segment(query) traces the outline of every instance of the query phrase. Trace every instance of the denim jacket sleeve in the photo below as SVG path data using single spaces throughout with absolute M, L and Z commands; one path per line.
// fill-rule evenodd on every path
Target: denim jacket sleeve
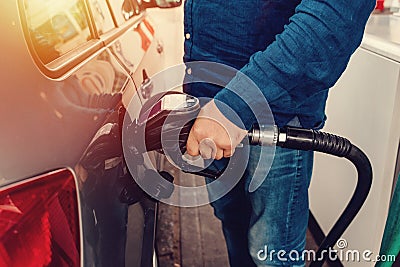
M 295 13 L 291 18 L 282 33 L 276 36 L 276 40 L 263 51 L 258 52 L 252 55 L 247 65 L 243 67 L 227 86 L 216 95 L 215 99 L 221 101 L 231 107 L 239 115 L 248 130 L 255 121 L 255 114 L 265 112 L 262 105 L 266 99 L 273 113 L 283 112 L 290 109 L 295 110 L 304 99 L 333 86 L 345 69 L 352 54 L 361 42 L 365 26 L 370 14 L 375 6 L 375 0 L 303 0 L 296 8 Z M 264 100 L 256 96 L 255 89 L 248 89 L 244 77 L 249 78 L 261 91 L 265 98 Z M 228 118 L 231 117 L 221 109 Z M 252 112 L 249 106 L 255 107 Z M 282 123 L 277 121 L 278 126 Z

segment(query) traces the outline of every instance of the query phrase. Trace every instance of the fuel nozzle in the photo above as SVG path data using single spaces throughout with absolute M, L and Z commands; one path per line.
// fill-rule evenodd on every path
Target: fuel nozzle
M 144 106 L 138 119 L 128 126 L 129 148 L 137 154 L 157 150 L 169 156 L 182 171 L 201 175 L 216 179 L 221 177 L 225 171 L 234 170 L 226 167 L 216 171 L 210 168 L 205 169 L 193 166 L 182 160 L 182 154 L 186 149 L 186 142 L 192 126 L 200 110 L 199 99 L 179 92 L 170 92 L 153 96 Z M 279 128 L 274 125 L 255 125 L 248 133 L 249 142 L 251 145 L 272 146 L 303 150 L 311 150 L 346 158 L 354 164 L 358 172 L 358 181 L 353 196 L 342 214 L 320 246 L 317 252 L 317 262 L 313 262 L 311 266 L 321 266 L 326 256 L 323 252 L 334 245 L 357 214 L 367 197 L 372 181 L 372 170 L 371 165 L 366 155 L 346 138 L 312 129 L 307 129 L 292 127 Z M 165 180 L 151 190 L 162 197 L 168 197 L 171 191 L 170 187 L 164 185 L 165 181 L 171 180 L 169 175 L 165 175 Z M 241 163 L 245 164 L 246 160 L 237 156 L 241 152 L 237 151 L 232 158 L 231 166 Z
M 162 93 L 152 96 L 144 105 L 141 110 L 138 118 L 130 123 L 126 129 L 128 138 L 130 138 L 129 144 L 133 147 L 140 153 L 148 152 L 155 150 L 165 154 L 170 150 L 174 151 L 178 149 L 183 153 L 186 148 L 186 142 L 191 128 L 200 110 L 199 100 L 195 97 L 183 93 L 171 91 L 172 92 Z

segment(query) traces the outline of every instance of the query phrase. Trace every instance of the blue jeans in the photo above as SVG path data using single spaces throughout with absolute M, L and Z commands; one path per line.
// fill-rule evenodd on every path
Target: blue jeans
M 294 150 L 277 147 L 271 168 L 266 178 L 258 189 L 250 194 L 247 189 L 258 162 L 261 147 L 252 147 L 249 162 L 244 175 L 237 185 L 226 195 L 212 203 L 215 215 L 222 221 L 223 232 L 225 237 L 231 266 L 245 267 L 250 266 L 304 266 L 304 262 L 301 256 L 305 246 L 305 240 L 308 221 L 308 189 L 312 172 L 313 158 L 313 152 Z M 264 166 L 260 164 L 259 168 Z M 297 256 L 301 257 L 296 260 Z

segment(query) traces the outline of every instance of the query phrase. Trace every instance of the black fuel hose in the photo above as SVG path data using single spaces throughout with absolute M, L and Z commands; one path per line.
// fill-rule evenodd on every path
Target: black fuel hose
M 353 220 L 363 205 L 368 195 L 372 182 L 372 168 L 369 160 L 365 153 L 347 139 L 343 137 L 315 130 L 290 127 L 286 127 L 281 129 L 274 135 L 276 139 L 276 145 L 287 148 L 303 150 L 311 150 L 345 158 L 352 162 L 356 168 L 358 175 L 358 179 L 356 187 L 351 199 L 337 221 L 327 235 L 320 245 L 314 261 L 309 265 L 312 267 L 322 266 L 328 255 L 328 250 L 333 247 L 344 232 Z M 257 127 L 249 136 L 251 144 L 255 144 L 255 139 L 260 144 L 262 143 L 260 137 L 263 133 L 257 132 Z

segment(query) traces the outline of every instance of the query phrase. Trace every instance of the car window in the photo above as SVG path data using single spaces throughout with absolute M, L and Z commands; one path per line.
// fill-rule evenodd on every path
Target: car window
M 113 21 L 112 16 L 108 7 L 107 2 L 108 1 L 102 0 L 89 0 L 91 10 L 96 27 L 98 34 L 100 35 L 109 31 L 115 28 L 115 25 Z
M 140 6 L 137 0 L 109 0 L 110 5 L 115 18 L 118 25 L 122 25 L 124 22 L 137 15 L 140 14 Z
M 42 62 L 46 64 L 52 61 L 87 42 L 93 38 L 88 26 L 88 17 L 85 8 L 84 0 L 59 0 L 55 1 L 47 0 L 23 0 L 26 23 L 28 32 L 36 53 Z

